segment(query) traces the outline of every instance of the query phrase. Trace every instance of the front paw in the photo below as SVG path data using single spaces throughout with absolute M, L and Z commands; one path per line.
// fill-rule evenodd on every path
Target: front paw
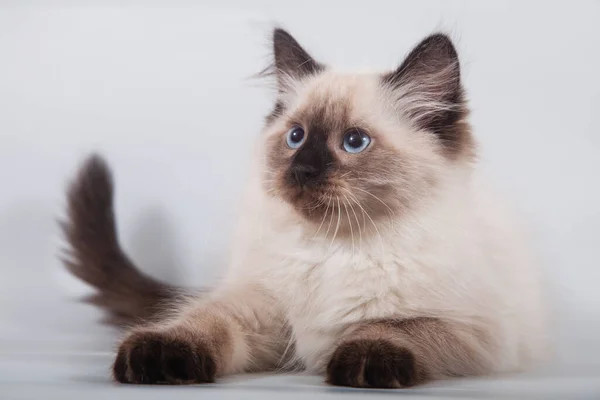
M 424 378 L 418 369 L 414 354 L 409 350 L 382 339 L 376 340 L 359 340 L 349 341 L 340 345 L 334 353 L 327 367 L 327 380 L 330 384 L 340 386 L 383 388 L 396 388 L 412 386 L 422 382 Z
M 182 340 L 167 332 L 165 333 L 149 331 L 145 332 L 134 332 L 121 344 L 113 366 L 113 374 L 116 381 L 123 383 L 150 384 L 182 384 L 215 382 L 216 366 L 213 356 L 207 346 Z

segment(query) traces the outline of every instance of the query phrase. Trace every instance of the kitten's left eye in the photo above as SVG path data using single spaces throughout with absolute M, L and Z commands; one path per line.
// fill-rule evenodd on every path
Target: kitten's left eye
M 371 138 L 363 131 L 359 129 L 352 129 L 345 134 L 343 140 L 343 146 L 344 150 L 350 153 L 357 153 L 361 152 L 367 148 L 371 141 Z

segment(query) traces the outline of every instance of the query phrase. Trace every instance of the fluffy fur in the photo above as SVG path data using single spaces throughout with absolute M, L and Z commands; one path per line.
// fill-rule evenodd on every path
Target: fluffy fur
M 279 91 L 275 108 L 267 119 L 240 217 L 229 268 L 220 285 L 209 293 L 177 305 L 171 316 L 133 328 L 121 344 L 113 367 L 116 380 L 126 383 L 209 383 L 220 376 L 238 372 L 298 368 L 325 374 L 330 384 L 361 387 L 406 387 L 436 379 L 521 370 L 546 356 L 543 310 L 536 267 L 514 218 L 478 176 L 475 161 L 476 148 L 467 120 L 468 114 L 456 50 L 447 36 L 438 33 L 423 40 L 394 72 L 358 74 L 338 72 L 314 60 L 286 31 L 274 30 L 274 64 L 268 72 L 276 77 Z M 124 273 L 133 284 L 112 302 L 101 304 L 114 312 L 132 303 L 154 307 L 170 292 L 154 281 L 130 278 L 139 273 L 127 260 L 117 244 L 112 213 L 110 174 L 97 157 L 85 164 L 69 195 L 70 212 L 66 230 L 71 249 L 69 267 L 75 274 L 99 288 L 102 296 L 111 296 Z M 364 132 L 372 141 L 360 154 L 345 152 L 342 144 L 349 132 Z M 295 127 L 302 127 L 306 140 L 295 150 L 286 144 L 286 133 Z M 156 293 L 155 301 L 141 301 L 139 293 Z M 138 317 L 150 315 L 145 307 Z M 100 272 L 103 280 L 91 279 Z

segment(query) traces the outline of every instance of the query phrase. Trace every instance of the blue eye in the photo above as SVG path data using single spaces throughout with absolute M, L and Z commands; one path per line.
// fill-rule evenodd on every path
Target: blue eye
M 345 134 L 343 140 L 343 147 L 346 152 L 353 153 L 359 153 L 366 149 L 371 142 L 371 138 L 363 131 L 359 129 L 352 129 Z
M 305 140 L 305 133 L 302 128 L 298 126 L 293 126 L 287 133 L 286 141 L 288 146 L 293 149 L 299 148 Z

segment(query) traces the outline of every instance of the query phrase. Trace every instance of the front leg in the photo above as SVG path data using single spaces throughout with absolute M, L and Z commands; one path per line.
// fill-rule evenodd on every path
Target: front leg
M 266 370 L 274 367 L 284 358 L 290 337 L 290 331 L 274 298 L 259 286 L 244 285 L 217 292 L 207 299 L 194 301 L 182 307 L 174 318 L 151 326 L 142 326 L 131 331 L 120 346 L 113 367 L 114 378 L 119 382 L 153 384 L 157 383 L 180 384 L 213 382 L 218 376 L 250 370 Z
M 488 372 L 492 365 L 488 338 L 480 329 L 460 323 L 444 321 L 436 318 L 414 318 L 401 320 L 381 320 L 362 323 L 353 328 L 342 337 L 327 367 L 327 381 L 331 384 L 341 386 L 383 388 L 395 388 L 408 387 L 424 383 L 430 380 L 449 377 L 478 375 Z

